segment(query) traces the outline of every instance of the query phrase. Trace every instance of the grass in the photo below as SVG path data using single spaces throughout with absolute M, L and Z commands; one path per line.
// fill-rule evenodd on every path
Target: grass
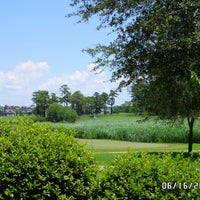
M 131 142 L 121 141 L 111 140 L 91 139 L 79 139 L 80 142 L 86 144 L 88 148 L 92 149 L 96 152 L 125 152 L 129 150 L 134 151 L 156 151 L 156 152 L 160 151 L 164 151 L 187 150 L 187 144 L 182 143 L 184 144 L 177 143 L 173 144 L 174 143 L 151 143 Z
M 129 152 L 127 151 L 138 152 L 152 152 L 156 153 L 159 152 L 187 152 L 188 145 L 184 143 L 149 143 L 131 142 L 119 141 L 111 140 L 91 139 L 79 139 L 79 143 L 86 144 L 86 147 L 93 150 L 99 163 L 102 164 L 110 164 L 114 157 L 119 154 Z M 195 152 L 200 152 L 200 144 L 193 144 L 194 153 Z
M 95 153 L 99 163 L 105 163 L 109 164 L 115 155 L 129 151 L 140 152 L 187 152 L 188 146 L 188 126 L 186 121 L 176 121 L 174 124 L 170 121 L 163 120 L 159 120 L 154 117 L 144 121 L 144 117 L 138 116 L 134 116 L 131 114 L 114 114 L 112 115 L 101 115 L 94 118 L 87 116 L 81 116 L 77 122 L 73 124 L 66 123 L 65 126 L 69 126 L 77 130 L 78 134 L 77 136 L 81 143 L 86 143 L 88 148 L 92 149 Z M 200 122 L 199 120 L 195 122 L 194 133 L 194 140 L 193 149 L 196 151 L 200 150 L 200 144 L 198 144 L 200 141 Z M 58 124 L 54 124 L 55 127 Z
M 144 118 L 140 116 L 134 116 L 131 114 L 117 114 L 113 115 L 103 115 L 93 118 L 86 116 L 81 117 L 77 123 L 71 124 L 66 124 L 66 126 L 70 126 L 78 131 L 77 138 L 94 139 L 110 139 L 126 141 L 142 142 L 175 143 L 187 143 L 188 139 L 188 126 L 186 121 L 177 121 L 173 124 L 171 121 L 161 120 L 156 120 L 155 117 L 148 120 L 144 120 Z M 200 122 L 197 121 L 194 128 L 194 142 L 200 142 Z

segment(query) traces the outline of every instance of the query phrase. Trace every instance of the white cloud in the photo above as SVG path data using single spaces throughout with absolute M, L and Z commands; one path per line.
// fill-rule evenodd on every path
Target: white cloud
M 39 78 L 43 75 L 50 70 L 50 68 L 47 62 L 41 62 L 35 63 L 31 61 L 27 61 L 27 62 L 22 63 L 17 66 L 16 67 L 14 71 L 15 73 L 19 75 L 20 72 L 20 76 L 18 77 L 22 77 L 29 80 L 34 80 Z
M 32 92 L 36 90 L 37 81 L 41 79 L 50 69 L 48 63 L 44 62 L 39 62 L 27 61 L 19 64 L 12 69 L 14 70 L 4 71 L 0 71 L 0 105 L 29 105 L 31 104 Z
M 72 74 L 64 74 L 59 76 L 55 76 L 50 78 L 44 83 L 39 86 L 39 89 L 58 91 L 61 85 L 66 84 L 67 84 L 72 92 L 79 90 L 85 95 L 91 95 L 95 92 L 108 92 L 112 89 L 114 89 L 117 87 L 117 83 L 111 83 L 107 80 L 109 79 L 106 74 L 105 72 L 96 72 L 92 71 L 92 70 L 95 65 L 93 64 L 89 64 L 91 65 L 88 65 L 85 71 L 76 71 Z
M 6 72 L 0 71 L 0 105 L 32 105 L 31 97 L 32 99 L 32 93 L 39 90 L 46 90 L 50 92 L 55 92 L 58 96 L 60 95 L 59 88 L 64 84 L 68 85 L 72 93 L 79 90 L 86 96 L 90 96 L 94 94 L 94 92 L 105 92 L 109 93 L 111 89 L 116 89 L 119 83 L 112 83 L 108 81 L 110 76 L 111 75 L 104 72 L 95 72 L 91 70 L 96 66 L 93 64 L 88 65 L 85 70 L 82 71 L 78 70 L 71 74 L 62 74 L 57 76 L 49 77 L 52 74 L 46 74 L 51 70 L 47 62 L 38 62 L 28 61 L 19 64 L 12 70 Z M 52 69 L 51 73 L 55 72 Z
M 50 68 L 47 62 L 40 62 L 36 63 L 31 61 L 27 61 L 22 63 L 21 63 L 14 68 L 13 70 L 5 72 L 0 72 L 0 78 L 1 88 L 18 89 L 22 89 L 25 87 L 29 86 L 30 83 L 35 80 L 39 78 L 47 72 L 48 72 Z

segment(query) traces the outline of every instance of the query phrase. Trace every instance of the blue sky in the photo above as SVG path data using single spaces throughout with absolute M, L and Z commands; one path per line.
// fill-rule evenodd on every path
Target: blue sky
M 40 90 L 47 90 L 51 93 L 54 92 L 59 96 L 60 94 L 59 89 L 62 84 L 67 84 L 70 88 L 72 93 L 79 90 L 86 96 L 91 96 L 95 92 L 105 92 L 109 93 L 110 89 L 116 89 L 117 83 L 108 82 L 110 75 L 109 70 L 97 75 L 90 70 L 94 65 L 90 56 L 82 52 L 82 49 L 93 47 L 98 43 L 102 43 L 106 44 L 112 39 L 112 35 L 107 35 L 108 31 L 105 30 L 97 31 L 95 26 L 99 23 L 95 18 L 88 23 L 76 24 L 77 19 L 64 17 L 73 9 L 69 5 L 70 0 L 61 0 L 57 1 L 51 0 L 20 0 L 16 1 L 10 0 L 0 0 L 0 26 L 1 24 L 0 37 L 0 105 L 24 105 L 28 106 L 32 104 L 32 92 Z M 126 100 L 130 100 L 130 97 L 126 90 L 116 99 L 116 104 L 121 104 Z

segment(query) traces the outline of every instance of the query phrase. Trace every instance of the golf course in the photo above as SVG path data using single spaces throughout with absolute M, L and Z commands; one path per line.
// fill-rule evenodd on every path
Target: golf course
M 71 127 L 77 131 L 77 137 L 79 142 L 86 145 L 86 147 L 94 152 L 97 158 L 100 163 L 108 164 L 111 162 L 115 155 L 123 153 L 132 152 L 164 153 L 165 152 L 187 152 L 188 148 L 188 129 L 187 124 L 185 120 L 170 121 L 157 119 L 156 117 L 150 117 L 147 119 L 141 116 L 134 116 L 133 114 L 121 113 L 120 114 L 106 115 L 100 115 L 95 117 L 95 118 L 87 116 L 81 116 L 77 122 L 69 124 L 65 124 L 63 125 Z M 200 149 L 200 145 L 198 141 L 200 141 L 200 123 L 198 120 L 195 125 L 194 131 L 194 135 L 193 152 L 198 152 Z M 59 124 L 54 124 L 55 127 Z

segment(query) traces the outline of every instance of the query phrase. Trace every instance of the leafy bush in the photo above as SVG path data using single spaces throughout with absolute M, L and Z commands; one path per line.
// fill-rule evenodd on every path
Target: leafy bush
M 51 124 L 45 123 L 34 123 L 31 118 L 18 117 L 16 118 L 12 118 L 8 121 L 0 120 L 1 129 L 0 144 L 0 199 L 12 199 L 16 200 L 23 199 L 71 199 L 81 199 L 79 200 L 89 199 L 93 190 L 96 174 L 96 166 L 94 156 L 74 139 L 73 135 L 76 135 L 72 129 L 63 129 L 62 127 L 58 127 L 52 130 Z
M 75 110 L 74 110 L 69 107 L 60 105 L 56 103 L 53 103 L 47 110 L 47 120 L 53 122 L 62 122 L 60 121 L 75 122 L 77 120 L 78 116 Z
M 200 158 L 192 156 L 188 158 L 184 158 L 183 154 L 172 155 L 168 153 L 164 154 L 155 155 L 132 153 L 117 156 L 110 167 L 105 167 L 104 171 L 98 172 L 94 156 L 74 139 L 75 131 L 72 129 L 59 126 L 52 129 L 51 123 L 34 123 L 31 118 L 21 117 L 7 119 L 0 119 L 0 199 L 11 199 L 15 200 L 22 199 L 40 199 L 71 200 L 76 199 L 80 200 L 93 199 L 115 200 L 122 199 L 132 200 L 133 199 L 156 199 L 200 199 L 200 170 L 199 166 Z
M 200 159 L 193 160 L 193 158 L 185 158 L 180 154 L 174 157 L 172 154 L 164 154 L 163 156 L 143 154 L 130 153 L 122 156 L 118 156 L 114 161 L 113 165 L 105 170 L 103 175 L 101 176 L 101 180 L 99 184 L 99 187 L 96 191 L 96 199 L 125 199 L 129 200 L 136 199 L 153 199 L 158 200 L 163 199 L 199 199 L 200 197 L 199 188 L 200 190 L 200 174 L 199 163 Z

